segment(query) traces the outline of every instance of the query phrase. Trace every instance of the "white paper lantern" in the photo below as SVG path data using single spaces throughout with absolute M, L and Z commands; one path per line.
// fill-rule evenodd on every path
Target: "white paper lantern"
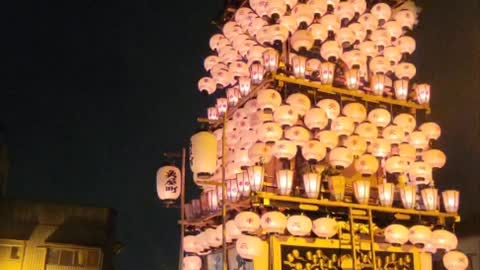
M 378 130 L 376 126 L 368 122 L 363 122 L 356 127 L 355 132 L 357 134 L 363 138 L 368 142 L 371 142 L 378 137 Z
M 278 194 L 286 196 L 290 195 L 292 189 L 293 179 L 293 171 L 291 170 L 278 170 L 276 173 L 276 178 Z
M 443 258 L 443 263 L 444 265 L 447 270 L 465 270 L 468 268 L 469 264 L 469 260 L 467 256 L 463 253 L 458 251 L 451 251 L 447 253 L 446 253 Z
M 317 104 L 317 106 L 323 109 L 326 113 L 328 118 L 332 120 L 338 117 L 340 113 L 340 107 L 339 103 L 335 100 L 331 99 L 321 99 Z
M 458 244 L 458 240 L 455 234 L 452 233 L 446 230 L 440 229 L 438 230 L 434 230 L 432 233 L 432 239 L 431 243 L 438 249 L 447 251 L 454 250 L 457 248 Z
M 287 220 L 286 216 L 282 213 L 277 211 L 272 211 L 266 213 L 262 215 L 261 220 L 261 226 L 263 230 L 267 233 L 272 233 L 283 234 L 287 225 Z
M 320 141 L 316 140 L 311 140 L 302 145 L 302 154 L 305 159 L 305 160 L 310 161 L 318 162 L 324 159 L 326 155 L 326 148 Z
M 339 229 L 338 224 L 336 220 L 332 218 L 324 217 L 325 218 L 320 218 L 313 221 L 313 225 L 312 230 L 318 237 L 323 238 L 330 238 L 336 235 L 337 234 Z
M 372 142 L 368 147 L 368 152 L 372 154 L 372 155 L 376 157 L 383 158 L 387 157 L 390 153 L 391 149 L 391 144 L 388 140 L 379 138 L 377 138 L 372 141 Z
M 300 116 L 304 116 L 306 113 L 311 107 L 311 103 L 309 97 L 303 94 L 297 93 L 293 94 L 292 94 L 287 98 L 286 103 L 293 107 Z
M 157 184 L 157 193 L 161 201 L 162 200 L 177 200 L 181 193 L 181 174 L 180 170 L 176 167 L 172 166 L 165 166 L 160 168 L 157 172 L 156 180 Z
M 274 122 L 268 122 L 263 124 L 256 130 L 256 132 L 257 138 L 262 142 L 269 143 L 273 143 L 277 141 L 282 137 L 283 133 L 283 131 L 280 125 Z
M 330 152 L 328 159 L 329 163 L 334 167 L 338 169 L 343 169 L 350 166 L 352 164 L 353 160 L 353 155 L 350 150 L 344 147 L 337 147 L 333 149 Z
M 369 176 L 372 175 L 377 172 L 377 171 L 379 167 L 379 162 L 376 157 L 367 154 L 361 156 L 357 159 L 356 159 L 354 164 L 355 166 L 355 170 L 361 174 L 365 176 Z
M 202 262 L 200 257 L 196 256 L 187 256 L 183 258 L 183 264 L 182 269 L 187 270 L 200 270 L 202 266 Z
M 264 143 L 257 142 L 253 146 L 252 145 L 248 151 L 249 160 L 254 163 L 263 164 L 269 163 L 272 158 L 272 148 L 268 145 Z
M 274 120 L 283 127 L 288 127 L 292 126 L 297 122 L 298 118 L 298 113 L 292 106 L 288 105 L 282 105 L 277 108 L 276 109 L 274 113 Z
M 262 255 L 263 251 L 263 241 L 259 238 L 254 236 L 242 235 L 238 238 L 238 239 L 236 243 L 236 250 L 239 256 L 243 258 L 244 259 L 252 260 Z
M 390 112 L 384 109 L 378 108 L 369 112 L 368 117 L 369 122 L 373 124 L 378 127 L 384 128 L 384 127 L 388 126 L 391 121 L 391 116 Z
M 395 174 L 400 174 L 405 173 L 408 167 L 408 162 L 403 158 L 399 156 L 392 156 L 387 159 L 385 164 L 385 168 L 388 173 Z
M 318 139 L 326 148 L 330 149 L 330 150 L 334 148 L 339 144 L 339 140 L 338 136 L 335 132 L 328 130 L 324 130 L 316 134 L 316 139 Z
M 302 146 L 311 139 L 311 133 L 305 128 L 301 126 L 295 126 L 288 128 L 285 132 L 285 138 L 293 142 L 298 146 Z
M 191 137 L 191 151 L 190 160 L 191 170 L 201 178 L 206 177 L 211 175 L 215 172 L 216 168 L 217 156 L 217 140 L 213 133 L 207 132 L 200 132 Z
M 409 144 L 416 148 L 418 150 L 425 150 L 428 146 L 428 140 L 424 133 L 420 131 L 415 131 L 411 133 L 410 134 L 408 140 Z
M 433 149 L 429 149 L 431 150 L 424 151 L 422 154 L 422 160 L 433 168 L 441 168 L 445 165 L 446 161 L 446 156 L 441 150 Z
M 249 233 L 253 233 L 257 231 L 260 227 L 260 218 L 257 213 L 245 211 L 238 214 L 237 214 L 234 220 L 236 226 L 240 231 Z
M 314 107 L 316 108 L 312 108 L 305 113 L 304 120 L 305 125 L 312 131 L 316 131 L 324 129 L 328 124 L 328 120 L 326 112 L 323 109 Z
M 310 198 L 314 199 L 318 198 L 321 188 L 321 174 L 316 172 L 311 172 L 313 173 L 307 173 L 303 175 L 303 180 L 305 192 L 308 198 Z
M 405 226 L 398 224 L 393 224 L 388 226 L 385 230 L 385 240 L 389 243 L 395 246 L 400 246 L 406 243 L 409 239 L 409 230 Z
M 293 215 L 288 218 L 287 223 L 287 229 L 289 233 L 295 236 L 306 236 L 310 235 L 312 228 L 313 225 L 311 220 L 307 216 L 301 215 Z
M 197 239 L 195 236 L 189 235 L 190 236 L 185 236 L 183 240 L 183 248 L 185 252 L 190 253 L 196 253 L 200 251 L 201 247 L 199 247 Z
M 336 133 L 340 136 L 348 136 L 352 134 L 355 129 L 355 125 L 353 119 L 349 117 L 343 116 L 341 116 L 336 118 L 332 121 L 331 130 Z
M 432 179 L 432 168 L 427 163 L 419 161 L 410 164 L 408 171 L 409 177 L 412 182 L 420 182 L 426 184 L 430 183 Z
M 367 149 L 367 142 L 364 138 L 357 135 L 353 135 L 348 137 L 344 140 L 343 145 L 349 149 L 355 157 L 358 157 L 364 154 Z
M 242 234 L 241 232 L 235 224 L 235 221 L 234 220 L 230 220 L 225 223 L 226 230 L 226 241 L 227 243 L 231 243 L 233 240 L 238 238 Z
M 441 135 L 441 130 L 440 126 L 436 123 L 432 122 L 426 122 L 428 123 L 424 123 L 419 127 L 420 131 L 422 131 L 429 141 L 430 140 L 437 140 Z
M 282 101 L 281 95 L 276 90 L 270 89 L 263 89 L 258 91 L 257 96 L 257 106 L 262 109 L 265 110 L 275 111 L 276 108 L 281 105 Z
M 409 233 L 409 241 L 414 245 L 418 247 L 423 248 L 426 244 L 430 242 L 432 237 L 432 232 L 430 228 L 426 226 L 420 225 L 415 225 L 410 228 Z
M 287 140 L 278 140 L 274 145 L 272 149 L 272 152 L 275 157 L 279 159 L 284 159 L 289 160 L 296 156 L 297 150 L 296 144 L 294 142 Z
M 360 123 L 364 121 L 367 117 L 367 111 L 364 105 L 363 105 L 359 103 L 349 103 L 343 107 L 342 112 L 345 116 L 349 117 L 356 123 Z

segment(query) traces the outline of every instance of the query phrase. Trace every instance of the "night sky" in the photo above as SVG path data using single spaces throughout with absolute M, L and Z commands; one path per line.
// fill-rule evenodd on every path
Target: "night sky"
M 177 211 L 163 208 L 157 199 L 155 189 L 155 171 L 162 163 L 161 152 L 181 149 L 197 126 L 195 120 L 197 116 L 204 116 L 205 106 L 214 100 L 202 97 L 196 89 L 197 80 L 203 75 L 203 58 L 209 54 L 208 39 L 216 28 L 209 23 L 221 10 L 222 0 L 170 1 L 131 0 L 6 1 L 2 7 L 2 55 L 3 77 L 0 81 L 0 122 L 6 130 L 12 166 L 7 197 L 13 198 L 115 208 L 118 213 L 117 236 L 127 247 L 116 259 L 117 269 L 173 269 L 177 262 L 178 240 Z M 444 131 L 438 146 L 447 153 L 447 165 L 436 179 L 441 188 L 456 188 L 462 191 L 462 210 L 464 222 L 460 229 L 464 233 L 480 232 L 480 142 L 480 9 L 478 0 L 447 1 L 424 0 L 419 3 L 423 8 L 420 25 L 416 30 L 417 46 L 414 61 L 417 66 L 417 79 L 432 83 L 432 120 L 439 122 Z

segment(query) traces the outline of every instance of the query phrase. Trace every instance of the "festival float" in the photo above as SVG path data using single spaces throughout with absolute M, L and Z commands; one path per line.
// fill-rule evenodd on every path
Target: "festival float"
M 323 270 L 327 269 L 360 270 L 438 270 L 431 258 L 441 258 L 443 268 L 450 270 L 463 270 L 468 268 L 468 259 L 457 247 L 455 224 L 459 222 L 459 192 L 455 190 L 437 190 L 436 181 L 446 161 L 446 154 L 436 147 L 442 128 L 432 120 L 430 105 L 431 86 L 416 78 L 416 66 L 411 60 L 416 48 L 416 42 L 412 34 L 419 20 L 420 9 L 414 1 L 330 0 L 250 0 L 230 2 L 218 24 L 221 30 L 209 39 L 211 54 L 204 60 L 205 76 L 198 81 L 198 90 L 208 96 L 212 106 L 205 108 L 206 118 L 197 119 L 204 130 L 193 135 L 188 150 L 183 150 L 184 162 L 188 151 L 193 181 L 202 191 L 199 198 L 185 202 L 185 164 L 181 170 L 174 167 L 161 168 L 157 175 L 158 192 L 161 199 L 171 201 L 181 197 L 181 244 L 180 269 L 189 270 L 212 269 L 247 270 Z

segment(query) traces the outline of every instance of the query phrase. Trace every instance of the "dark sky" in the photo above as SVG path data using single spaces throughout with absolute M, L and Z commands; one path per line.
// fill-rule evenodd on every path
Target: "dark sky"
M 117 269 L 173 269 L 166 266 L 176 265 L 178 241 L 175 210 L 163 209 L 156 197 L 154 179 L 156 169 L 161 163 L 161 152 L 179 149 L 194 131 L 196 117 L 203 114 L 207 101 L 196 92 L 196 83 L 202 74 L 202 60 L 208 53 L 208 38 L 215 29 L 209 21 L 219 13 L 222 1 L 99 0 L 43 1 L 6 1 L 2 6 L 2 55 L 3 77 L 0 81 L 0 121 L 7 131 L 12 166 L 8 197 L 116 208 L 118 215 L 118 238 L 128 247 L 117 259 Z M 462 208 L 465 222 L 461 229 L 465 232 L 479 232 L 480 195 L 480 70 L 480 9 L 478 0 L 447 1 L 422 0 L 423 10 L 420 27 L 416 31 L 418 49 L 415 58 L 419 79 L 433 84 L 432 118 L 443 126 L 443 136 L 439 145 L 448 155 L 447 165 L 437 177 L 438 186 L 462 189 Z

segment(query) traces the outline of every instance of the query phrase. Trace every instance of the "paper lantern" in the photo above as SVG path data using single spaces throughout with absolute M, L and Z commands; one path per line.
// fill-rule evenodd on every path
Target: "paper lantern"
M 335 36 L 336 40 L 336 42 L 344 48 L 349 48 L 355 41 L 356 37 L 354 32 L 349 28 L 342 28 L 338 30 Z
M 432 233 L 432 239 L 431 243 L 439 250 L 443 250 L 448 252 L 448 251 L 456 249 L 458 245 L 458 240 L 455 234 L 452 233 L 446 230 L 440 229 L 438 230 L 434 230 Z
M 437 252 L 437 248 L 435 246 L 432 242 L 432 241 L 428 242 L 427 242 L 424 247 L 423 246 L 422 252 L 433 254 L 435 254 Z
M 376 126 L 379 127 L 383 128 L 389 125 L 391 121 L 391 116 L 390 112 L 384 109 L 378 108 L 369 112 L 368 117 L 369 122 L 370 122 Z
M 288 128 L 285 132 L 285 138 L 293 142 L 298 146 L 302 146 L 311 139 L 311 133 L 305 128 L 301 126 L 295 126 Z
M 469 260 L 467 256 L 463 253 L 458 251 L 451 251 L 447 253 L 446 253 L 443 258 L 443 263 L 446 269 L 449 270 L 466 270 L 469 266 Z
M 308 198 L 312 198 L 314 199 L 318 198 L 319 192 L 320 194 L 321 184 L 321 178 L 319 173 L 307 173 L 303 175 L 303 179 L 305 192 Z
M 377 74 L 372 76 L 370 82 L 371 82 L 370 87 L 371 91 L 376 95 L 382 96 L 383 95 L 386 83 L 386 79 L 385 75 L 381 74 Z
M 422 160 L 433 168 L 441 168 L 445 165 L 446 161 L 446 156 L 442 151 L 435 149 L 429 149 L 431 150 L 424 151 L 422 154 Z
M 157 186 L 157 192 L 159 199 L 163 201 L 167 201 L 177 200 L 181 193 L 181 174 L 180 170 L 176 167 L 172 166 L 165 166 L 160 168 L 157 172 L 156 178 Z
M 207 196 L 208 208 L 210 212 L 213 212 L 218 210 L 221 198 L 218 197 L 218 195 L 217 190 L 209 190 L 206 192 Z
M 368 142 L 370 143 L 371 142 L 378 137 L 378 130 L 376 126 L 368 122 L 364 122 L 362 123 L 361 123 L 356 127 L 355 132 L 357 134 L 363 138 Z
M 421 191 L 422 200 L 424 207 L 426 211 L 436 211 L 438 207 L 438 190 L 434 188 L 426 188 Z
M 236 175 L 237 183 L 239 191 L 241 194 L 241 195 L 246 197 L 250 195 L 251 187 L 250 189 L 250 184 L 247 171 L 243 171 L 237 174 Z
M 286 103 L 293 107 L 297 113 L 301 116 L 304 116 L 309 109 L 310 111 L 311 105 L 310 98 L 307 96 L 303 94 L 299 93 L 294 93 L 296 94 L 292 94 L 287 98 Z
M 287 220 L 286 216 L 282 213 L 278 211 L 272 211 L 266 213 L 262 215 L 261 220 L 261 226 L 263 230 L 267 233 L 271 233 L 282 234 L 284 233 L 287 225 Z
M 416 187 L 414 186 L 407 186 L 409 185 L 400 187 L 400 194 L 403 206 L 406 209 L 411 209 L 415 208 L 416 202 Z
M 369 65 L 370 71 L 374 74 L 378 76 L 376 77 L 375 76 L 371 78 L 372 82 L 375 78 L 380 82 L 381 81 L 385 86 L 386 82 L 386 76 L 380 77 L 377 75 L 384 75 L 391 71 L 392 67 L 390 61 L 386 58 L 382 56 L 376 56 L 370 61 Z M 372 91 L 373 91 L 377 94 L 373 88 Z M 378 93 L 379 96 L 382 93 Z M 383 94 L 383 89 L 382 92 Z
M 323 99 L 318 102 L 317 105 L 319 107 L 324 110 L 327 115 L 328 119 L 332 120 L 336 118 L 340 115 L 340 105 L 336 100 L 326 98 L 328 99 Z
M 190 235 L 189 236 L 185 236 L 183 239 L 183 250 L 188 253 L 197 253 L 201 247 L 199 247 L 197 240 L 198 239 L 194 236 Z
M 283 131 L 280 125 L 274 122 L 266 122 L 268 123 L 263 123 L 258 129 L 257 127 L 256 133 L 258 140 L 265 143 L 273 143 L 281 139 L 282 135 L 283 135 Z
M 198 87 L 199 91 L 203 92 L 210 95 L 214 93 L 216 89 L 216 84 L 215 80 L 209 77 L 202 77 L 198 82 Z
M 187 256 L 183 258 L 182 267 L 182 269 L 187 270 L 200 270 L 202 266 L 202 262 L 200 257 L 196 256 Z
M 400 79 L 402 80 L 398 80 L 394 81 L 394 83 L 395 97 L 400 100 L 406 100 L 408 96 L 409 86 L 409 82 L 408 80 Z
M 358 69 L 350 69 L 345 72 L 345 82 L 348 89 L 358 89 L 360 85 L 361 78 L 360 77 L 360 73 Z
M 277 51 L 271 48 L 269 48 L 265 50 L 263 54 L 263 59 L 266 70 L 270 72 L 276 72 L 276 71 L 278 67 L 279 59 L 279 55 Z
M 216 107 L 209 107 L 207 113 L 209 121 L 217 121 L 219 118 L 219 113 Z
M 325 130 L 316 134 L 316 139 L 318 139 L 326 148 L 330 150 L 334 148 L 338 145 L 339 141 L 339 139 L 337 133 L 334 132 L 329 130 Z
M 362 15 L 361 15 L 358 20 L 361 25 L 365 28 L 365 30 L 370 32 L 378 28 L 378 20 L 375 16 L 370 13 L 366 13 Z
M 387 159 L 385 164 L 385 168 L 388 173 L 395 174 L 401 174 L 405 173 L 408 167 L 408 162 L 403 158 L 399 156 L 392 156 Z
M 228 99 L 224 98 L 218 98 L 216 102 L 216 106 L 219 113 L 219 114 L 223 115 L 227 111 L 228 107 Z
M 296 156 L 297 150 L 296 144 L 294 142 L 287 140 L 278 140 L 274 145 L 272 149 L 273 154 L 276 158 L 289 160 Z
M 379 165 L 377 158 L 371 155 L 366 154 L 361 156 L 357 159 L 356 159 L 354 164 L 355 170 L 361 174 L 366 177 L 370 176 L 374 174 L 378 171 Z
M 325 25 L 317 23 L 314 23 L 308 27 L 308 30 L 311 34 L 314 40 L 320 42 L 325 41 L 328 37 L 328 27 Z
M 409 36 L 403 36 L 401 37 L 400 37 L 397 43 L 397 45 L 401 50 L 402 53 L 410 55 L 416 50 L 416 40 Z
M 398 152 L 399 156 L 405 160 L 408 164 L 413 163 L 416 159 L 416 150 L 414 147 L 409 144 L 404 143 L 399 145 Z
M 385 241 L 395 246 L 400 246 L 406 243 L 409 239 L 409 230 L 405 226 L 398 224 L 392 224 L 385 228 Z
M 394 197 L 395 186 L 391 183 L 383 183 L 378 185 L 378 194 L 380 203 L 382 206 L 391 207 L 393 203 Z
M 320 18 L 320 23 L 323 25 L 327 26 L 328 30 L 333 33 L 335 33 L 339 28 L 340 30 L 341 24 L 339 19 L 336 15 L 332 14 L 326 14 Z M 326 58 L 323 59 L 328 59 L 328 57 Z
M 298 78 L 303 78 L 305 77 L 306 69 L 306 58 L 301 56 L 296 55 L 292 55 L 291 58 L 291 65 L 293 73 L 294 76 Z
M 408 171 L 409 177 L 412 182 L 419 182 L 427 184 L 432 180 L 432 168 L 427 163 L 419 161 L 410 164 Z
M 311 219 L 306 216 L 302 215 L 293 215 L 288 218 L 287 223 L 287 229 L 289 233 L 295 236 L 309 236 L 313 226 Z
M 292 35 L 290 39 L 290 43 L 293 49 L 298 52 L 304 52 L 311 49 L 313 45 L 314 41 L 312 34 L 309 31 L 305 30 L 298 30 Z
M 456 190 L 447 190 L 442 192 L 442 196 L 444 208 L 447 213 L 457 213 L 459 208 L 460 194 L 460 192 Z
M 418 103 L 424 105 L 429 104 L 431 91 L 431 86 L 428 84 L 418 84 L 415 88 L 416 99 Z
M 241 194 L 238 187 L 238 183 L 236 178 L 232 179 L 230 179 L 226 180 L 226 185 L 227 193 L 226 193 L 228 201 L 234 202 L 238 201 L 241 195 Z
M 328 179 L 328 183 L 329 191 L 332 197 L 335 201 L 343 201 L 345 192 L 345 187 L 346 181 L 344 177 L 344 176 L 339 175 L 337 176 L 330 176 Z
M 402 143 L 405 139 L 405 134 L 404 129 L 400 127 L 395 125 L 388 125 L 382 132 L 383 138 L 387 139 L 393 145 L 398 145 Z
M 258 192 L 262 191 L 264 179 L 264 168 L 261 166 L 251 166 L 247 168 L 249 183 L 250 183 L 250 187 L 253 192 Z
M 424 133 L 428 140 L 436 140 L 440 137 L 441 133 L 441 129 L 439 125 L 437 123 L 431 122 L 426 122 L 428 123 L 424 123 L 419 127 L 420 131 Z
M 315 107 L 310 109 L 305 113 L 304 120 L 305 125 L 312 131 L 316 131 L 324 129 L 328 124 L 328 120 L 326 112 L 323 109 Z
M 321 62 L 319 59 L 313 58 L 311 58 L 307 60 L 306 65 L 306 74 L 308 77 L 309 75 L 312 80 L 316 80 L 319 74 L 319 73 Z
M 278 170 L 276 173 L 277 189 L 279 194 L 282 195 L 288 195 L 291 193 L 293 180 L 293 171 L 291 170 Z
M 235 106 L 238 102 L 241 96 L 241 95 L 238 88 L 235 87 L 227 89 L 226 93 L 228 102 L 231 106 Z
M 282 101 L 281 95 L 276 90 L 272 89 L 263 89 L 258 91 L 257 96 L 257 105 L 260 109 L 272 111 L 276 111 L 274 110 L 281 105 Z
M 328 159 L 330 165 L 338 169 L 343 169 L 350 166 L 352 164 L 353 160 L 353 155 L 350 150 L 344 147 L 336 147 L 331 150 Z
M 385 139 L 377 138 L 378 139 L 374 139 L 368 147 L 368 152 L 374 156 L 379 158 L 383 158 L 387 157 L 390 153 L 391 149 L 391 144 L 389 141 Z
M 391 40 L 397 40 L 403 33 L 402 25 L 398 22 L 394 20 L 392 20 L 387 22 L 386 22 L 384 26 L 383 26 L 387 31 L 389 34 L 391 38 Z M 399 53 L 400 55 L 400 52 Z
M 236 243 L 236 250 L 239 256 L 243 258 L 244 259 L 252 260 L 257 257 L 262 255 L 263 243 L 261 239 L 257 237 L 245 235 L 241 235 L 238 239 Z
M 262 82 L 263 81 L 264 71 L 264 67 L 259 63 L 253 63 L 250 67 L 250 75 L 253 84 L 258 84 Z
M 368 180 L 355 180 L 353 183 L 354 194 L 356 199 L 359 204 L 368 204 L 369 200 L 370 192 L 370 181 Z
M 367 33 L 367 31 L 363 25 L 359 23 L 352 23 L 347 27 L 354 33 L 355 37 L 355 43 L 360 43 L 360 44 L 365 40 Z
M 336 62 L 336 61 L 340 56 L 342 52 L 342 47 L 336 42 L 338 41 L 326 41 L 326 42 L 322 44 L 320 51 L 321 55 L 323 59 L 332 62 L 330 63 Z M 333 81 L 333 77 L 332 66 L 328 67 L 329 68 L 328 73 L 323 68 L 323 64 L 321 67 L 321 80 L 323 84 L 331 84 Z
M 363 138 L 357 135 L 353 135 L 344 139 L 343 145 L 349 149 L 355 157 L 358 157 L 364 154 L 367 149 L 367 141 Z
M 360 123 L 366 120 L 367 116 L 367 111 L 364 105 L 363 105 L 359 103 L 349 103 L 343 107 L 342 112 L 344 115 L 350 118 L 356 123 Z
M 311 140 L 302 145 L 302 154 L 305 159 L 305 160 L 309 161 L 316 162 L 320 161 L 324 159 L 326 155 L 326 148 L 320 141 L 316 140 Z
M 337 221 L 332 218 L 325 217 L 314 220 L 313 223 L 312 230 L 315 234 L 316 235 L 321 238 L 330 238 L 336 235 L 337 234 L 339 229 Z
M 432 237 L 432 232 L 430 228 L 422 225 L 415 225 L 410 228 L 409 233 L 409 241 L 414 245 L 417 247 L 423 248 L 426 244 L 430 242 Z
M 351 21 L 355 14 L 355 10 L 353 4 L 350 2 L 339 2 L 335 7 L 335 13 L 339 18 L 342 23 L 342 24 L 346 25 L 347 23 Z
M 215 248 L 216 248 L 222 245 L 222 239 L 220 235 L 220 237 L 216 237 L 218 236 L 215 229 L 209 228 L 204 232 L 207 236 L 207 241 L 210 247 Z
M 269 163 L 272 157 L 272 149 L 268 144 L 258 142 L 249 148 L 248 152 L 249 160 L 254 163 L 263 164 Z
M 282 105 L 277 108 L 276 109 L 274 113 L 274 120 L 283 127 L 288 127 L 292 126 L 297 122 L 298 118 L 298 113 L 292 106 L 288 105 Z
M 418 150 L 425 150 L 428 146 L 428 140 L 424 133 L 420 131 L 415 131 L 411 133 L 410 134 L 408 140 L 409 144 L 416 148 Z
M 375 4 L 371 9 L 371 13 L 379 20 L 379 25 L 381 26 L 391 18 L 392 12 L 391 8 L 388 4 L 384 3 L 377 3 L 379 4 Z
M 331 126 L 331 130 L 336 133 L 340 136 L 348 136 L 352 134 L 355 128 L 355 125 L 353 119 L 348 117 L 342 116 L 341 116 L 334 119 L 333 120 Z
M 407 134 L 412 133 L 416 126 L 416 121 L 414 117 L 412 115 L 404 113 L 398 115 L 394 118 L 393 123 L 400 127 L 404 129 L 404 130 Z
M 236 226 L 240 231 L 249 233 L 253 233 L 257 231 L 260 227 L 260 218 L 257 213 L 245 211 L 241 212 L 236 215 L 234 221 Z
M 241 232 L 236 225 L 234 220 L 230 220 L 225 223 L 226 230 L 226 242 L 229 243 L 241 236 Z
M 201 178 L 207 177 L 211 175 L 215 172 L 216 168 L 217 156 L 217 142 L 216 138 L 213 133 L 207 132 L 200 132 L 191 137 L 191 147 L 190 160 L 191 170 Z
M 281 0 L 271 0 L 266 2 L 266 12 L 268 16 L 275 20 L 284 15 L 287 10 L 287 5 L 286 7 L 285 1 Z

